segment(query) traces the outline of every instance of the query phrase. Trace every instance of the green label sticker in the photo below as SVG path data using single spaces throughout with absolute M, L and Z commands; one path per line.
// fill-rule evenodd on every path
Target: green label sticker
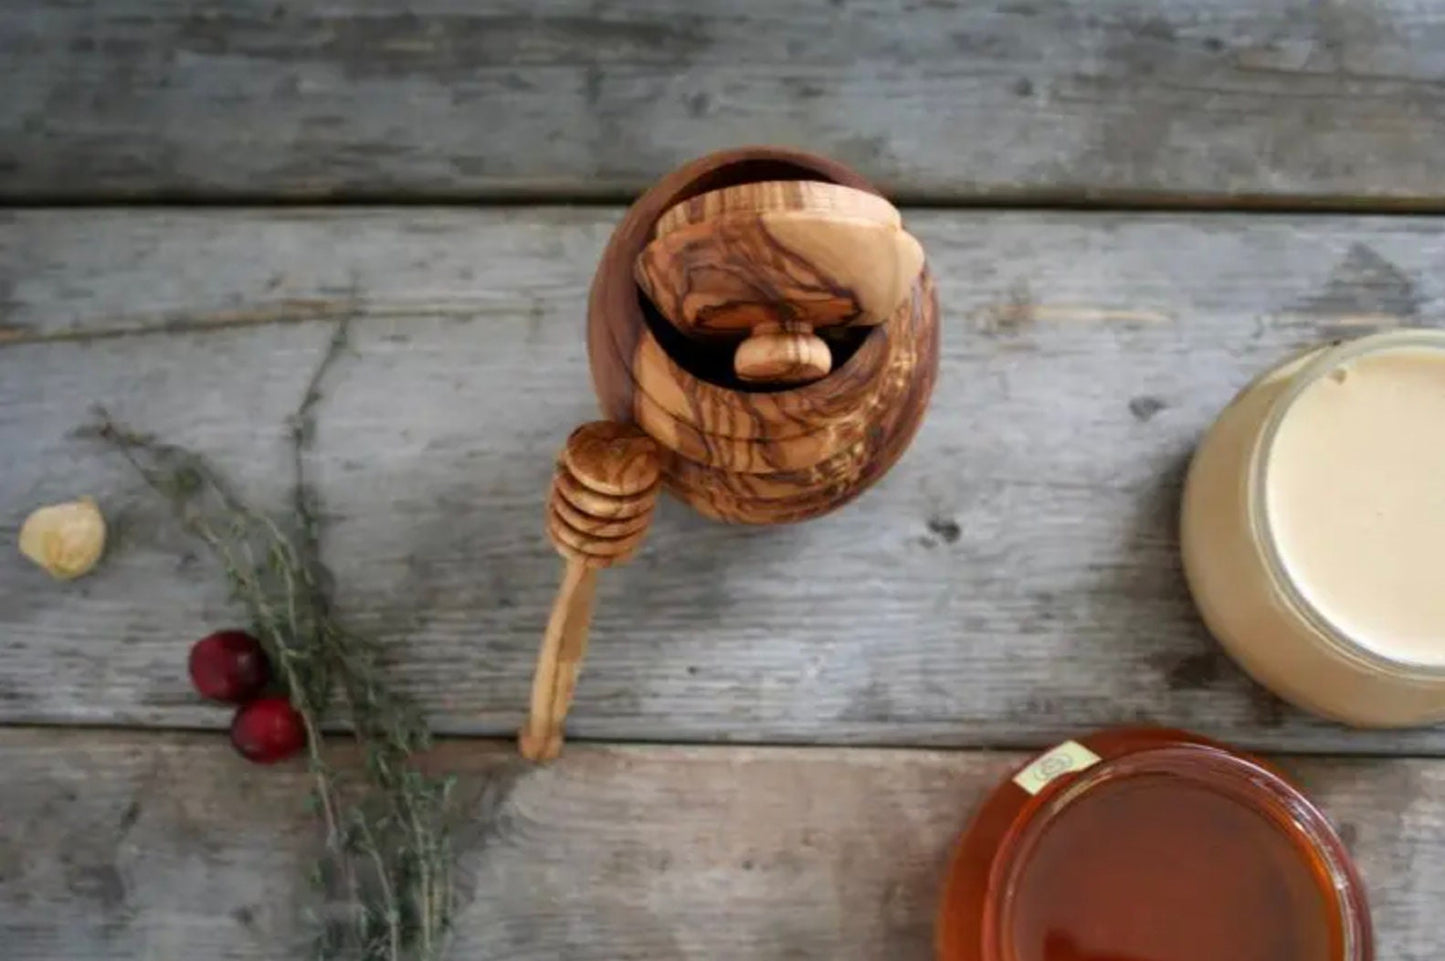
M 1084 770 L 1100 762 L 1101 758 L 1076 741 L 1066 741 L 1038 757 L 1013 778 L 1013 782 L 1031 795 L 1035 795 L 1053 780 L 1062 774 Z

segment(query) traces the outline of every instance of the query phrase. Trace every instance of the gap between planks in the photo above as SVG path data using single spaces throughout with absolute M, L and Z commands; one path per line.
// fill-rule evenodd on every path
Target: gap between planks
M 714 741 L 580 736 L 568 732 L 564 754 L 574 744 L 581 750 L 633 749 L 671 749 L 702 752 L 747 751 L 873 753 L 891 755 L 1007 755 L 1022 760 L 1048 751 L 1051 747 L 1026 740 L 984 741 L 965 745 L 911 744 L 882 741 L 757 740 L 735 739 Z M 200 726 L 177 725 L 153 726 L 106 723 L 10 721 L 0 720 L 0 731 L 41 736 L 48 732 L 80 736 L 136 736 L 158 740 L 176 736 L 208 738 L 229 750 L 226 731 Z M 1251 749 L 1249 753 L 1265 755 L 1278 762 L 1335 760 L 1346 761 L 1399 761 L 1434 762 L 1445 761 L 1445 753 L 1393 753 L 1345 748 L 1322 752 Z M 449 733 L 434 735 L 434 750 L 452 750 L 462 744 L 498 754 L 516 754 L 515 739 L 491 734 Z M 350 751 L 349 731 L 343 724 L 322 725 L 329 751 Z M 1059 742 L 1089 733 L 1079 731 L 1072 735 L 1059 735 Z
M 1199 194 L 1158 191 L 1013 191 L 1002 189 L 962 197 L 903 189 L 890 190 L 886 196 L 897 206 L 916 210 L 1084 213 L 1242 213 L 1249 214 L 1426 216 L 1445 215 L 1445 196 L 1430 195 L 1388 196 L 1325 194 Z M 239 193 L 209 194 L 159 193 L 140 196 L 99 192 L 77 196 L 37 193 L 29 195 L 0 193 L 0 211 L 82 211 L 115 212 L 153 210 L 260 211 L 297 209 L 406 208 L 507 209 L 539 207 L 628 207 L 639 192 L 606 187 L 589 190 L 583 185 L 563 190 L 461 193 L 415 191 L 405 194 L 360 191 L 343 194 L 307 194 Z

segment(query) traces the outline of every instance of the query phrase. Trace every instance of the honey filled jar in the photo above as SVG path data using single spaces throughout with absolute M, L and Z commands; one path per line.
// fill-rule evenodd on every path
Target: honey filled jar
M 1262 374 L 1225 407 L 1196 450 L 1184 488 L 1181 529 L 1184 570 L 1194 599 L 1207 626 L 1235 660 L 1260 682 L 1297 706 L 1356 726 L 1401 726 L 1445 720 L 1445 595 L 1440 574 L 1445 548 L 1445 331 L 1400 329 L 1309 350 Z
M 1021 768 L 983 803 L 958 846 L 946 884 L 937 926 L 937 957 L 946 961 L 1368 961 L 1373 957 L 1369 914 L 1363 887 L 1343 845 L 1323 815 L 1279 773 L 1255 758 L 1185 732 L 1157 729 L 1123 729 L 1102 732 L 1060 745 Z

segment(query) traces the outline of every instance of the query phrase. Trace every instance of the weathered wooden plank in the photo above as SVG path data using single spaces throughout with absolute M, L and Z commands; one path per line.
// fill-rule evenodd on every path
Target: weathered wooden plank
M 741 143 L 776 141 L 810 147 L 855 165 L 894 191 L 926 198 L 1350 198 L 1441 205 L 1445 184 L 1437 159 L 1445 150 L 1445 19 L 1436 5 L 1409 0 L 1338 3 L 1274 0 L 1229 3 L 906 0 L 746 0 L 720 5 L 674 0 L 552 0 L 395 0 L 318 4 L 244 0 L 208 5 L 179 0 L 10 0 L 0 24 L 0 195 L 6 198 L 547 195 L 619 197 L 700 152 Z
M 454 957 L 618 961 L 826 958 L 919 961 L 930 958 L 932 918 L 950 848 L 974 807 L 1018 758 L 1013 755 L 858 749 L 705 748 L 576 746 L 553 768 L 530 768 L 513 759 L 508 745 L 455 742 L 442 747 L 438 762 L 459 773 L 470 816 L 460 838 L 462 895 Z M 220 736 L 1 730 L 0 929 L 11 961 L 192 957 L 232 961 L 303 956 L 301 910 L 310 895 L 301 881 L 315 836 L 301 805 L 307 784 L 297 768 L 255 769 L 232 756 Z M 1401 961 L 1434 961 L 1445 948 L 1437 907 L 1445 896 L 1445 764 L 1440 761 L 1283 759 L 1346 837 L 1366 879 L 1376 921 L 1378 957 Z
M 1312 340 L 1394 323 L 1434 323 L 1445 307 L 1445 231 L 1432 219 L 910 212 L 938 274 L 945 321 L 943 366 L 933 408 L 914 447 L 891 476 L 853 508 L 811 524 L 769 531 L 716 527 L 667 502 L 640 559 L 603 577 L 591 652 L 571 720 L 581 738 L 1042 746 L 1064 733 L 1133 719 L 1176 723 L 1256 746 L 1301 750 L 1440 753 L 1445 731 L 1351 732 L 1291 712 L 1246 681 L 1199 628 L 1179 575 L 1174 527 L 1178 481 L 1194 438 L 1252 372 Z M 189 694 L 182 661 L 190 638 L 233 619 L 217 574 L 119 460 L 73 434 L 100 401 L 124 419 L 213 454 L 257 502 L 280 507 L 290 482 L 285 425 L 330 336 L 332 322 L 252 323 L 277 318 L 354 315 L 349 351 L 327 376 L 308 464 L 326 511 L 325 549 L 339 575 L 344 611 L 394 644 L 400 678 L 446 731 L 503 734 L 517 726 L 558 569 L 540 522 L 553 453 L 572 425 L 592 415 L 581 328 L 585 287 L 614 210 L 435 211 L 11 213 L 0 226 L 0 278 L 15 339 L 0 351 L 0 540 L 9 542 L 30 507 L 88 492 L 98 495 L 118 528 L 113 551 L 93 577 L 54 585 L 10 550 L 0 551 L 0 721 L 221 726 L 227 717 Z

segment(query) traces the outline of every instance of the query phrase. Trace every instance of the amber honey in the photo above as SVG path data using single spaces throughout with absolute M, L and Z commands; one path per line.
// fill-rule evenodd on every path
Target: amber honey
M 1087 759 L 1054 765 L 1064 773 L 1030 770 L 1001 786 L 981 808 L 959 848 L 940 909 L 938 946 L 940 961 L 1367 961 L 1372 957 L 1368 913 L 1362 887 L 1343 847 L 1323 816 L 1283 777 L 1255 759 L 1184 733 L 1136 729 L 1101 733 L 1074 744 Z

